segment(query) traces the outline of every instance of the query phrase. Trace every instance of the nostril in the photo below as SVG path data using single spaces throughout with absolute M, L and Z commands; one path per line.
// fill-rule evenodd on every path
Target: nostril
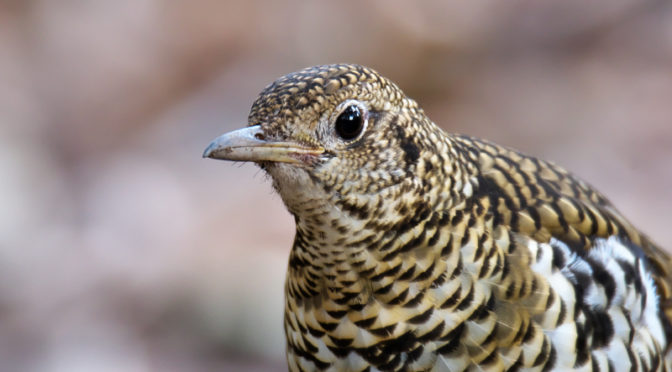
M 265 140 L 265 138 L 264 134 L 260 133 L 256 133 L 254 136 L 256 139 L 261 140 Z

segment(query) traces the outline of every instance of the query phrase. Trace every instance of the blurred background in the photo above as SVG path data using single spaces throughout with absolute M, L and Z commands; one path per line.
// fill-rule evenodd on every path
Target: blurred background
M 353 62 L 371 66 L 398 83 L 445 130 L 483 137 L 562 164 L 603 191 L 632 221 L 665 248 L 672 249 L 672 3 L 668 1 L 613 0 L 408 2 L 379 0 L 370 2 L 102 0 L 0 0 L 0 371 L 112 371 L 285 371 L 282 325 L 284 272 L 293 236 L 293 221 L 263 174 L 254 166 L 200 159 L 204 147 L 219 134 L 245 125 L 248 110 L 258 91 L 279 76 L 315 64 Z

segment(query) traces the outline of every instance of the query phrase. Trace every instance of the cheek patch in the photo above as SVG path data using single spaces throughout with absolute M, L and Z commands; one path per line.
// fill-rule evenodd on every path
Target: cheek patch
M 404 152 L 404 160 L 408 165 L 412 165 L 416 163 L 420 156 L 420 151 L 416 143 L 409 137 L 401 126 L 396 126 L 396 135 L 400 142 L 400 146 Z

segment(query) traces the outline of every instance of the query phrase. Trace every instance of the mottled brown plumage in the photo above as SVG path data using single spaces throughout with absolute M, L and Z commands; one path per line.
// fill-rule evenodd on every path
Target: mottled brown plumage
M 393 83 L 368 68 L 355 65 L 329 65 L 310 68 L 282 77 L 264 89 L 250 111 L 249 127 L 220 137 L 206 149 L 205 157 L 257 162 L 273 179 L 274 186 L 296 221 L 296 235 L 287 273 L 285 319 L 289 370 L 499 371 L 508 370 L 668 370 L 671 299 L 670 258 L 630 224 L 600 193 L 555 165 L 482 140 L 445 133 Z

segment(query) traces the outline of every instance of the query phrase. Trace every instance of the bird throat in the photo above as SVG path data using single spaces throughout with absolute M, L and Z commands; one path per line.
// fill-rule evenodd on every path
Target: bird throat
M 411 292 L 422 292 L 431 285 L 435 276 L 446 271 L 446 265 L 452 262 L 457 267 L 460 261 L 456 255 L 452 261 L 439 258 L 450 248 L 458 247 L 463 234 L 469 198 L 473 189 L 474 176 L 466 161 L 458 162 L 433 159 L 421 159 L 414 175 L 405 175 L 400 182 L 377 189 L 376 193 L 366 194 L 330 192 L 319 195 L 304 188 L 301 202 L 282 197 L 296 221 L 295 241 L 290 255 L 287 279 L 287 294 L 295 300 L 297 305 L 320 308 L 327 302 L 342 310 L 351 307 L 355 309 L 377 300 L 387 303 L 402 294 L 395 288 L 390 289 L 390 281 L 415 279 L 415 283 L 406 295 Z M 464 223 L 455 223 L 454 231 L 450 228 L 457 219 L 464 219 Z M 459 169 L 453 164 L 461 164 Z

